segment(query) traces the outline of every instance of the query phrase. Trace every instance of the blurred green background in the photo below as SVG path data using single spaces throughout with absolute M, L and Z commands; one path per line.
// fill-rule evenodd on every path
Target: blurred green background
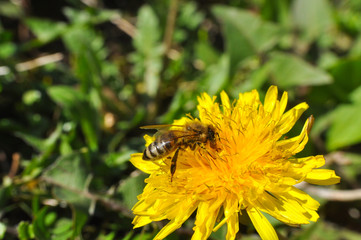
M 361 0 L 264 0 L 194 1 L 176 0 L 122 1 L 100 0 L 7 0 L 0 3 L 0 239 L 152 239 L 165 222 L 153 223 L 141 229 L 132 229 L 132 208 L 143 188 L 146 175 L 135 169 L 129 162 L 130 154 L 143 151 L 144 145 L 140 125 L 168 123 L 189 113 L 196 117 L 196 97 L 203 91 L 215 96 L 224 89 L 233 99 L 241 92 L 257 89 L 262 97 L 270 85 L 278 85 L 281 91 L 288 91 L 290 98 L 288 109 L 304 100 L 311 106 L 288 136 L 296 136 L 309 114 L 316 118 L 311 139 L 301 156 L 325 154 L 327 168 L 334 169 L 342 179 L 339 185 L 327 187 L 300 185 L 321 203 L 319 222 L 298 228 L 293 228 L 270 219 L 283 239 L 361 239 L 361 182 Z M 190 219 L 184 226 L 166 239 L 190 239 L 193 223 Z M 238 236 L 244 239 L 259 239 L 251 224 L 245 222 Z M 226 231 L 225 226 L 211 236 L 213 240 L 224 239 Z

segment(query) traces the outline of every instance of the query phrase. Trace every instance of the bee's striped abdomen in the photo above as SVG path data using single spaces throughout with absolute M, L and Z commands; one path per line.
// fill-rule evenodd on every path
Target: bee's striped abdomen
M 145 149 L 143 153 L 143 160 L 155 160 L 163 157 L 169 154 L 174 150 L 176 145 L 175 143 L 174 136 L 173 132 L 170 131 L 160 136 Z

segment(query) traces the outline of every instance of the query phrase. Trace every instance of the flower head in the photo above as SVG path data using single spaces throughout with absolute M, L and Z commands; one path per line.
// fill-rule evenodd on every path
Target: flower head
M 147 184 L 142 194 L 138 196 L 138 202 L 132 209 L 135 215 L 133 223 L 135 228 L 143 226 L 153 221 L 170 220 L 160 231 L 154 239 L 162 239 L 178 228 L 190 217 L 193 212 L 197 211 L 194 229 L 193 239 L 206 239 L 223 224 L 227 224 L 227 239 L 234 239 L 238 231 L 239 218 L 243 213 L 248 215 L 262 239 L 278 239 L 274 229 L 262 213 L 266 213 L 289 225 L 305 224 L 318 219 L 317 211 L 319 203 L 294 185 L 303 181 L 315 184 L 325 185 L 338 183 L 340 179 L 332 170 L 316 169 L 324 165 L 324 157 L 320 155 L 301 158 L 293 157 L 302 150 L 307 142 L 310 124 L 308 119 L 297 137 L 287 138 L 283 137 L 294 125 L 301 115 L 309 106 L 304 102 L 285 112 L 288 96 L 285 91 L 279 101 L 277 87 L 273 86 L 268 89 L 263 105 L 256 90 L 240 94 L 238 100 L 231 103 L 226 93 L 221 92 L 221 105 L 216 101 L 216 97 L 211 97 L 204 92 L 198 99 L 199 119 L 187 118 L 176 120 L 174 124 L 181 125 L 191 121 L 197 121 L 214 126 L 217 133 L 217 148 L 211 148 L 208 142 L 195 149 L 186 148 L 179 152 L 176 171 L 171 182 L 170 172 L 171 158 L 167 157 L 154 161 L 143 161 L 141 153 L 131 155 L 131 162 L 142 171 L 151 174 L 146 180 Z M 154 141 L 155 137 L 145 136 L 146 146 Z M 218 214 L 224 215 L 222 220 L 216 224 Z

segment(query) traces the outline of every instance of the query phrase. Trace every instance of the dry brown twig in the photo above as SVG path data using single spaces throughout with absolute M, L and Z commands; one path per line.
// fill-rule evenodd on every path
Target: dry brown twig
M 339 201 L 343 202 L 361 200 L 361 189 L 345 190 L 337 190 L 318 187 L 312 186 L 309 185 L 304 188 L 305 191 L 310 194 L 327 200 L 334 201 Z
M 171 48 L 171 44 L 176 16 L 177 8 L 177 1 L 173 1 L 176 3 L 172 3 L 173 5 L 169 8 L 173 9 L 172 12 L 168 14 L 168 20 L 167 22 L 166 31 L 163 42 L 165 44 L 166 50 L 166 56 L 170 59 L 175 60 L 179 58 L 181 54 L 180 53 L 180 52 L 175 49 Z M 111 21 L 117 28 L 125 33 L 132 38 L 134 38 L 135 37 L 137 33 L 137 29 L 134 25 L 118 14 L 116 14 L 111 20 Z
M 130 22 L 123 18 L 119 15 L 116 15 L 115 17 L 111 19 L 111 22 L 116 26 L 122 31 L 128 35 L 132 38 L 134 38 L 137 32 L 137 30 L 135 26 L 130 23 Z
M 173 35 L 175 24 L 178 8 L 178 0 L 172 0 L 169 7 L 167 19 L 167 23 L 166 27 L 163 41 L 165 46 L 165 50 L 166 54 L 168 53 L 171 48 L 172 38 L 173 40 Z
M 297 188 L 298 188 L 304 191 L 313 196 L 317 197 L 331 201 L 339 201 L 344 202 L 360 200 L 361 198 L 361 189 L 343 190 L 338 190 L 320 187 L 317 187 L 304 182 L 301 183 L 297 184 Z
M 48 64 L 53 63 L 60 61 L 65 57 L 62 53 L 53 53 L 55 54 L 51 54 L 39 57 L 31 60 L 16 64 L 15 68 L 18 72 L 22 72 L 37 68 Z M 0 76 L 6 75 L 10 73 L 10 71 L 9 67 L 5 66 L 0 66 Z
M 10 170 L 8 174 L 9 178 L 14 178 L 19 168 L 20 162 L 20 154 L 18 153 L 14 153 L 12 156 L 12 161 Z
M 341 151 L 335 151 L 337 152 L 332 152 L 326 155 L 325 156 L 326 164 L 330 164 L 335 163 L 335 164 L 343 166 L 343 165 L 347 165 L 351 163 L 351 161 L 346 155 L 345 157 L 345 153 Z

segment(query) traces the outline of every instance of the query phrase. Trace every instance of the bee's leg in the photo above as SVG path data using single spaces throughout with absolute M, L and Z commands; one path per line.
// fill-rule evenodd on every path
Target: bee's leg
M 176 148 L 178 149 L 174 152 L 176 153 L 174 154 L 172 159 L 170 168 L 171 172 L 171 181 L 172 183 L 173 176 L 176 170 L 176 164 L 178 156 L 178 155 L 180 148 Z
M 215 157 L 209 152 L 205 146 L 200 144 L 201 143 L 197 143 L 197 145 L 207 153 L 211 158 L 215 159 Z M 202 157 L 203 156 L 202 151 L 199 151 L 199 153 Z
M 198 146 L 202 149 L 206 151 L 207 151 L 205 147 L 201 144 L 197 142 L 196 142 L 193 147 L 195 150 L 196 146 Z M 199 151 L 199 153 L 202 157 L 203 156 L 202 153 L 202 151 Z

